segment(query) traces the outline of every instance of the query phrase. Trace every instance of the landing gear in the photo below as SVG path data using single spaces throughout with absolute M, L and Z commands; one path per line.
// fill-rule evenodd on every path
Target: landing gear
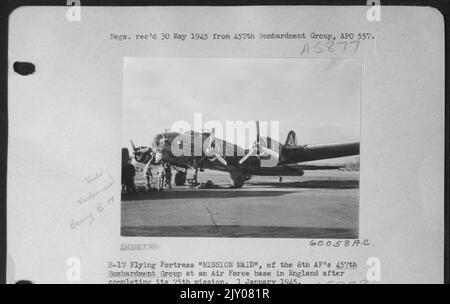
M 199 164 L 201 163 L 203 159 L 197 160 L 198 159 L 194 159 L 193 162 L 194 173 L 192 178 L 188 179 L 187 180 L 189 188 L 193 188 L 197 186 L 198 186 L 198 170 L 200 169 L 201 172 L 203 172 L 203 168 L 199 168 Z
M 177 186 L 181 186 L 185 185 L 186 181 L 186 172 L 178 171 L 177 171 L 175 175 L 175 185 Z
M 243 185 L 246 179 L 246 175 L 237 169 L 233 169 L 230 173 L 230 177 L 234 188 L 241 188 Z
M 198 179 L 198 168 L 195 168 L 194 170 L 194 174 L 192 179 L 188 179 L 188 186 L 191 188 L 193 188 L 197 186 L 198 184 L 197 177 Z

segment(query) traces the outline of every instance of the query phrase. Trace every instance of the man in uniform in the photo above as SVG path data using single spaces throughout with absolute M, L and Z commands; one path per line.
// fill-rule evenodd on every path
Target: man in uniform
M 172 189 L 171 184 L 171 180 L 172 176 L 171 169 L 170 165 L 167 162 L 164 166 L 165 180 L 167 185 L 170 190 Z
M 165 177 L 165 169 L 164 164 L 163 164 L 159 166 L 157 171 L 158 179 L 157 177 L 158 183 L 158 187 L 157 185 L 158 191 L 162 191 L 164 187 Z
M 151 166 L 150 163 L 147 167 L 146 175 L 147 185 L 147 189 L 150 190 L 152 189 L 150 182 L 153 178 L 153 175 L 151 170 Z
M 136 192 L 135 183 L 134 184 L 135 174 L 135 168 L 133 164 L 131 162 L 131 158 L 128 159 L 128 163 L 123 169 L 123 181 L 125 185 L 126 191 L 128 193 L 132 193 Z

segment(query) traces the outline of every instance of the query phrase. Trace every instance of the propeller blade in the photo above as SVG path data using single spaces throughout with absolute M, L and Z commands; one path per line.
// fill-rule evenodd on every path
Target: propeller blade
M 243 157 L 239 160 L 239 164 L 242 164 L 244 162 L 251 156 L 256 152 L 258 151 L 256 150 L 258 149 L 254 148 L 250 151 Z
M 133 141 L 131 139 L 130 141 L 131 145 L 134 151 L 136 151 L 136 147 Z
M 154 160 L 155 155 L 156 154 L 152 153 L 151 157 L 148 163 L 149 165 L 152 164 L 153 159 Z
M 215 144 L 215 128 L 212 128 L 210 136 L 210 147 L 212 148 Z
M 279 153 L 276 152 L 263 146 L 262 145 L 261 149 L 263 152 L 269 154 L 274 157 L 278 159 L 279 157 Z
M 218 154 L 216 153 L 214 153 L 215 159 L 217 159 L 222 165 L 227 166 L 227 161 Z

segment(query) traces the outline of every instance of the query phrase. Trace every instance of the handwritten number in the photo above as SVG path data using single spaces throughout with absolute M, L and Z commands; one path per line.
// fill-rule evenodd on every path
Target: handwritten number
M 351 41 L 337 41 L 339 42 L 330 41 L 326 42 L 323 46 L 321 41 L 316 42 L 311 48 L 311 53 L 310 48 L 309 42 L 305 43 L 300 53 L 301 56 L 306 55 L 314 54 L 331 53 L 335 53 L 340 51 L 344 53 L 348 51 L 355 53 L 358 51 L 360 44 L 360 40 L 355 40 Z M 347 49 L 349 45 L 355 46 L 352 48 Z M 335 45 L 338 46 L 339 47 L 335 47 Z M 342 48 L 340 47 L 342 44 Z
M 357 41 L 353 41 L 349 43 L 356 43 L 356 46 L 353 52 L 356 52 L 358 50 L 360 42 L 359 40 L 355 40 Z
M 330 53 L 334 53 L 334 51 L 333 47 L 335 43 L 332 41 L 330 41 L 326 43 L 327 48 Z
M 337 44 L 344 44 L 344 46 L 342 52 L 345 52 L 346 51 L 347 43 L 346 41 L 342 42 L 337 42 Z
M 314 49 L 318 49 L 319 50 L 315 52 L 319 54 L 322 53 L 323 53 L 323 49 L 320 47 L 318 46 L 322 43 L 320 41 L 316 43 L 314 47 Z

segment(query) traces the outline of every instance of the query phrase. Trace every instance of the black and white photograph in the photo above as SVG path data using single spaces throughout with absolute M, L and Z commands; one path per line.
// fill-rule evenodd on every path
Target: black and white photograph
M 287 59 L 271 58 L 124 58 L 124 94 L 122 118 L 122 179 L 121 236 L 297 238 L 357 238 L 359 219 L 359 154 L 361 61 L 355 58 Z

